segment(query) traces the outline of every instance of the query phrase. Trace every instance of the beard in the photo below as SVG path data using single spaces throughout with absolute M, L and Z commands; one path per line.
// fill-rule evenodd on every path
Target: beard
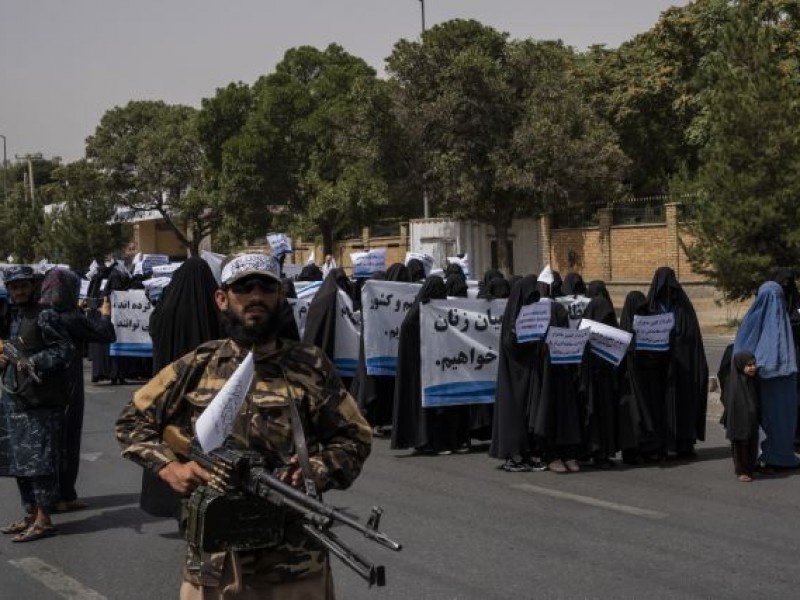
M 277 337 L 281 322 L 279 309 L 270 310 L 263 305 L 258 305 L 264 308 L 266 312 L 263 318 L 253 324 L 247 324 L 241 316 L 235 313 L 229 308 L 221 312 L 223 329 L 236 344 L 243 347 L 258 345 L 274 341 Z

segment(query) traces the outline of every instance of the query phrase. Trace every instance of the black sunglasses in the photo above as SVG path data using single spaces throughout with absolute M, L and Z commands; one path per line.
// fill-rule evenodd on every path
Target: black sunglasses
M 228 287 L 234 294 L 248 294 L 252 292 L 257 288 L 264 293 L 276 293 L 280 288 L 280 283 L 259 277 L 255 277 L 237 281 L 229 285 Z

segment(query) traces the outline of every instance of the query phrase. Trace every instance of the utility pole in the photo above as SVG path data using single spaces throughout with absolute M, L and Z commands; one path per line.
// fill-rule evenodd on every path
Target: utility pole
M 3 169 L 3 196 L 4 204 L 7 203 L 7 167 L 6 144 L 6 136 L 0 133 L 0 137 L 3 141 L 3 161 L 2 165 Z
M 15 155 L 16 160 L 26 160 L 28 165 L 28 182 L 30 187 L 31 201 L 32 206 L 35 206 L 35 188 L 33 170 L 33 160 L 42 160 L 42 153 L 36 153 L 34 154 L 27 154 L 22 156 Z
M 423 181 L 422 189 L 423 195 L 423 215 L 426 219 L 430 217 L 430 211 L 428 194 Z M 419 0 L 420 4 L 421 12 L 421 31 L 423 35 L 426 31 L 425 14 L 425 5 L 424 0 Z

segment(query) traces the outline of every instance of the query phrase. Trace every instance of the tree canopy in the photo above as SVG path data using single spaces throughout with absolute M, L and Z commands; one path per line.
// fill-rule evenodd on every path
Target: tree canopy
M 204 174 L 204 155 L 199 141 L 195 109 L 186 106 L 168 105 L 160 101 L 132 101 L 124 107 L 115 107 L 104 114 L 94 134 L 87 139 L 87 159 L 108 175 L 111 189 L 116 195 L 117 204 L 141 211 L 157 211 L 193 256 L 197 254 L 200 240 L 214 230 L 220 216 L 215 197 L 206 184 Z

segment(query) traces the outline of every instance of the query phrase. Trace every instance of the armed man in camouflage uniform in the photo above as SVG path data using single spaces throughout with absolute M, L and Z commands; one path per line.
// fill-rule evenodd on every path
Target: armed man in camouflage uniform
M 298 488 L 304 482 L 292 434 L 290 402 L 297 401 L 310 458 L 312 477 L 318 489 L 346 488 L 356 479 L 371 448 L 371 431 L 324 353 L 314 346 L 275 338 L 281 321 L 278 309 L 283 298 L 275 258 L 252 254 L 230 258 L 223 264 L 222 287 L 214 294 L 231 338 L 207 343 L 161 370 L 150 382 L 137 391 L 117 422 L 116 434 L 124 456 L 153 471 L 183 497 L 210 480 L 210 474 L 195 462 L 182 462 L 161 437 L 166 425 L 176 425 L 191 437 L 196 420 L 252 348 L 256 372 L 243 408 L 237 416 L 232 436 L 241 445 L 283 460 L 289 467 L 282 478 Z M 334 598 L 328 555 L 300 531 L 299 522 L 287 521 L 282 542 L 273 548 L 207 555 L 189 543 L 180 597 L 185 598 L 305 599 Z

